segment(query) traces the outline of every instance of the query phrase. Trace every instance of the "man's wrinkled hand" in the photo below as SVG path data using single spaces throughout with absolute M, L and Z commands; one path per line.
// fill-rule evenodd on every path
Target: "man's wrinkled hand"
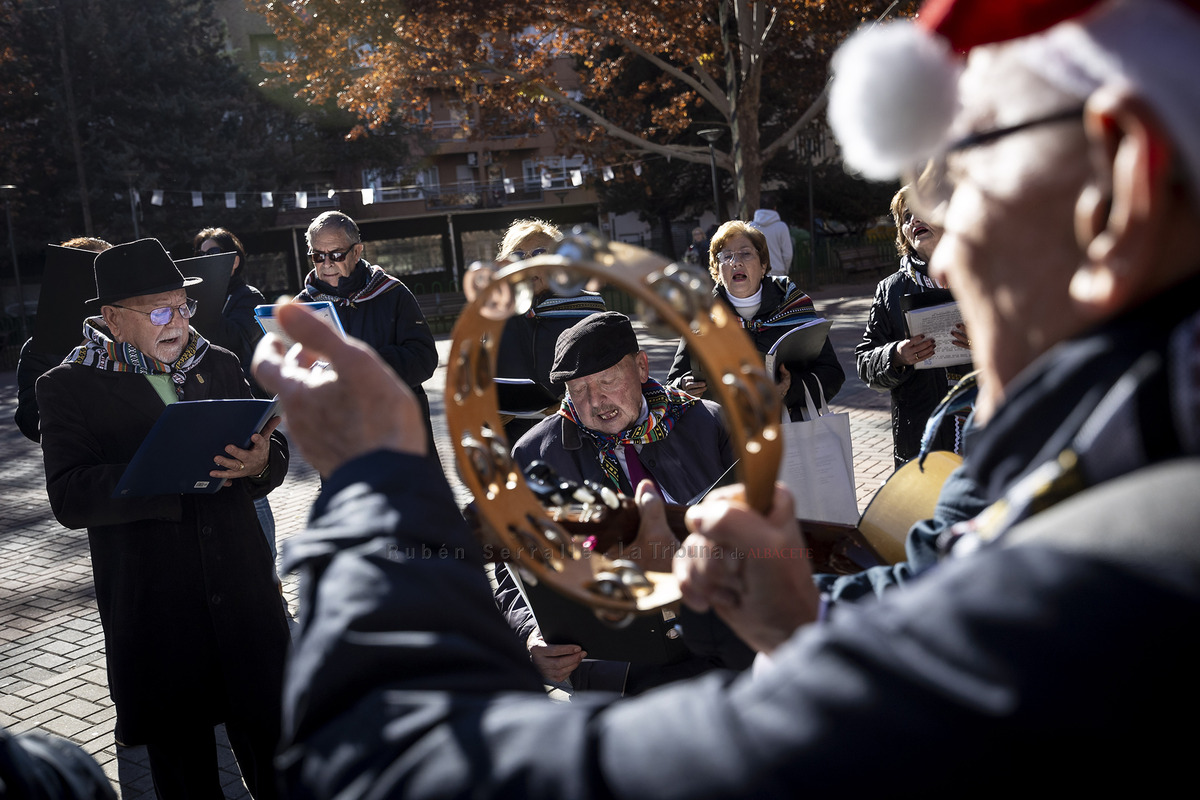
M 684 602 L 698 612 L 713 610 L 749 645 L 759 652 L 770 653 L 803 625 L 816 619 L 820 599 L 812 580 L 810 553 L 800 532 L 790 493 L 781 484 L 776 485 L 771 512 L 765 517 L 745 504 L 743 486 L 737 485 L 714 490 L 703 502 L 688 511 L 687 522 L 691 534 L 685 541 L 674 563 L 674 573 L 679 580 Z
M 291 304 L 279 308 L 276 316 L 284 332 L 297 343 L 287 350 L 282 340 L 270 333 L 258 344 L 253 361 L 253 373 L 262 387 L 278 395 L 290 435 L 309 462 L 325 478 L 349 460 L 383 448 L 418 455 L 427 453 L 422 411 L 413 393 L 369 346 L 354 338 L 345 338 L 302 306 Z
M 225 449 L 225 454 L 213 458 L 217 468 L 210 472 L 210 477 L 224 479 L 224 486 L 230 486 L 233 479 L 257 476 L 264 472 L 269 463 L 270 451 L 270 437 L 281 421 L 280 417 L 273 415 L 260 432 L 252 435 L 250 449 L 243 449 L 230 443 Z

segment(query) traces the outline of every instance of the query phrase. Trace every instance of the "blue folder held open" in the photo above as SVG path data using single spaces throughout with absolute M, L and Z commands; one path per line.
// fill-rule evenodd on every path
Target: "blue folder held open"
M 168 405 L 149 432 L 123 474 L 112 496 L 122 498 L 188 493 L 216 493 L 225 482 L 208 474 L 217 467 L 213 457 L 225 454 L 225 447 L 231 443 L 248 450 L 253 434 L 259 432 L 276 412 L 277 401 L 260 399 L 225 399 L 217 400 L 181 401 Z

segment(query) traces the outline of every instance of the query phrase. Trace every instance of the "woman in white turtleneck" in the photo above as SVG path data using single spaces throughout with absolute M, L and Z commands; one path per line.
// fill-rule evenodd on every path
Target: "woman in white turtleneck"
M 721 225 L 711 241 L 709 255 L 709 270 L 716 284 L 714 295 L 734 309 L 760 352 L 766 353 L 778 338 L 792 328 L 817 316 L 810 298 L 787 277 L 770 276 L 769 250 L 764 236 L 759 230 L 738 219 Z M 776 380 L 792 421 L 802 419 L 805 402 L 801 381 L 816 399 L 818 383 L 827 402 L 839 391 L 846 377 L 831 343 L 827 339 L 817 359 L 809 364 L 785 363 L 778 366 Z M 706 383 L 693 373 L 690 355 L 681 338 L 673 365 L 668 375 L 668 383 L 697 397 L 702 396 L 707 388 Z

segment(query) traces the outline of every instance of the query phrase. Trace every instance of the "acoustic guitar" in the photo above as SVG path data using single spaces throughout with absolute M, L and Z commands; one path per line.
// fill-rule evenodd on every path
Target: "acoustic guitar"
M 877 491 L 856 526 L 801 519 L 799 525 L 813 554 L 813 572 L 845 574 L 905 559 L 905 535 L 913 523 L 931 516 L 942 484 L 962 458 L 940 450 L 927 456 L 923 471 L 914 460 L 901 468 Z M 634 617 L 613 618 L 585 606 L 537 581 L 523 581 L 519 572 L 513 578 L 525 595 L 546 640 L 558 644 L 573 643 L 585 648 L 589 657 L 653 665 L 670 664 L 689 653 L 675 626 L 675 613 L 669 609 Z M 620 544 L 629 545 L 635 538 L 641 516 L 634 500 L 589 482 L 581 485 L 563 479 L 544 462 L 534 462 L 526 471 L 527 484 L 549 511 L 549 515 L 573 536 L 582 538 L 587 549 L 605 553 Z M 666 504 L 666 519 L 677 539 L 682 540 L 688 535 L 683 521 L 688 505 Z
M 928 455 L 922 468 L 915 459 L 902 466 L 881 486 L 863 512 L 857 526 L 799 518 L 799 522 L 807 543 L 813 552 L 814 572 L 850 574 L 875 566 L 894 564 L 905 559 L 905 541 L 912 524 L 932 516 L 940 490 L 947 477 L 962 461 L 960 456 L 944 451 L 934 451 Z M 585 538 L 585 548 L 604 554 L 621 545 L 627 546 L 635 540 L 640 519 L 635 500 L 589 482 L 581 485 L 562 479 L 547 463 L 535 462 L 525 471 L 528 485 L 558 523 L 572 535 Z M 665 504 L 667 522 L 676 538 L 682 541 L 688 534 L 684 521 L 688 505 Z

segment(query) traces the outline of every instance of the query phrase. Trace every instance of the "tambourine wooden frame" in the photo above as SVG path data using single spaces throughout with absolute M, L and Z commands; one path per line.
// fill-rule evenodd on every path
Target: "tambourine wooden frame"
M 561 241 L 555 252 L 501 268 L 476 288 L 453 329 L 445 396 L 445 411 L 461 480 L 471 493 L 485 544 L 530 576 L 601 612 L 613 615 L 649 612 L 679 600 L 679 586 L 670 573 L 630 573 L 630 566 L 584 550 L 549 516 L 528 487 L 520 469 L 510 458 L 511 444 L 504 437 L 494 380 L 500 338 L 521 284 L 527 285 L 533 271 L 584 276 L 580 283 L 595 279 L 616 287 L 637 299 L 645 317 L 654 317 L 683 336 L 709 376 L 709 390 L 720 406 L 739 460 L 736 470 L 749 506 L 764 512 L 770 508 L 781 452 L 781 400 L 760 356 L 734 314 L 685 271 L 651 251 L 618 242 L 609 242 L 593 232 L 577 232 Z M 612 592 L 614 575 L 630 590 Z

